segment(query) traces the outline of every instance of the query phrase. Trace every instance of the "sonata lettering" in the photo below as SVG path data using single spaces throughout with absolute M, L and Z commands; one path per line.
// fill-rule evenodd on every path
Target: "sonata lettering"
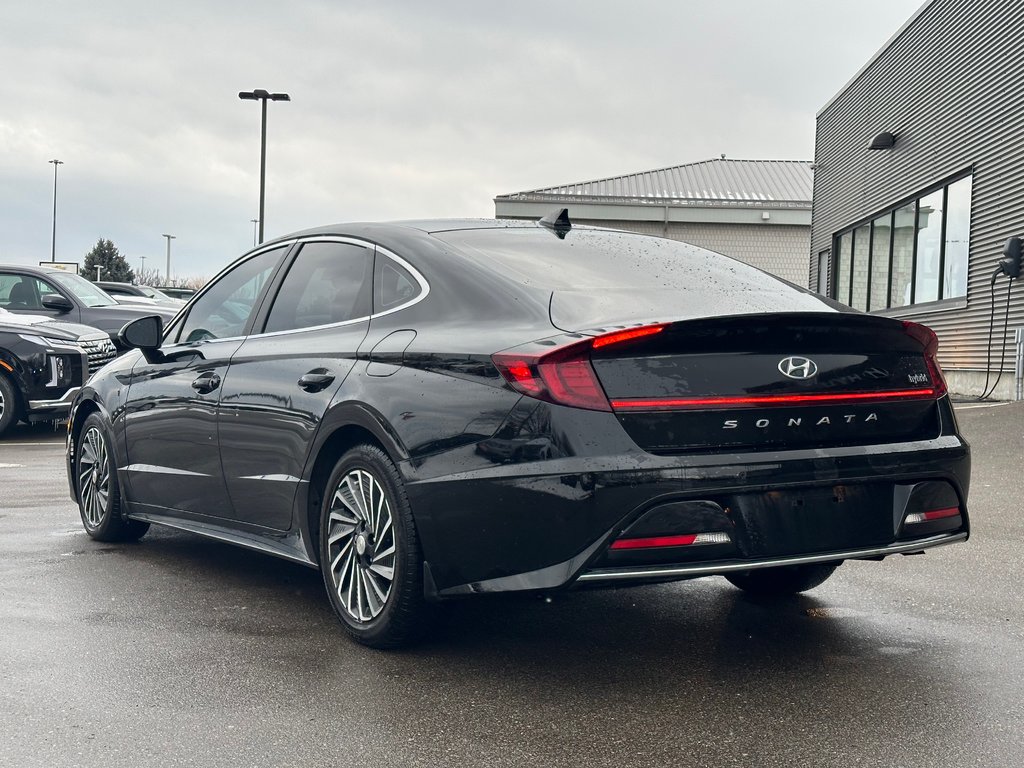
M 865 415 L 849 414 L 834 417 L 826 416 L 820 417 L 812 426 L 828 427 L 840 423 L 852 424 L 859 423 L 865 424 L 878 421 L 878 413 L 872 412 Z M 765 417 L 761 417 L 752 422 L 752 426 L 758 429 L 767 429 L 774 423 L 781 424 L 788 428 L 795 428 L 803 426 L 803 417 L 790 417 L 784 422 Z M 741 419 L 725 419 L 722 425 L 722 429 L 737 429 L 741 427 Z

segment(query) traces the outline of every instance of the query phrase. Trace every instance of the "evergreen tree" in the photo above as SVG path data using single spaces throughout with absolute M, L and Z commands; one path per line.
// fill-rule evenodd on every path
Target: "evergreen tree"
M 95 246 L 86 256 L 84 264 L 81 270 L 81 276 L 91 280 L 96 280 L 97 274 L 96 266 L 102 267 L 100 279 L 106 281 L 126 282 L 130 283 L 134 281 L 135 276 L 126 259 L 109 239 L 100 238 Z

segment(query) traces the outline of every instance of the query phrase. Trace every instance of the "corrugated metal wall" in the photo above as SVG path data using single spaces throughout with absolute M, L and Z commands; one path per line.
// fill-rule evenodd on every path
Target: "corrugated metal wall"
M 912 308 L 899 314 L 931 326 L 940 335 L 941 363 L 950 370 L 985 369 L 990 306 L 989 280 L 1007 237 L 1024 234 L 1024 3 L 1019 0 L 933 0 L 888 48 L 817 116 L 810 285 L 817 285 L 817 254 L 831 246 L 832 234 L 919 193 L 950 176 L 974 167 L 967 308 L 922 313 Z M 1013 372 L 1013 326 L 1024 325 L 1024 284 L 1014 283 L 1004 370 Z M 993 350 L 993 370 L 999 366 L 999 342 L 1007 284 L 1005 276 L 997 284 L 997 340 Z M 899 137 L 893 151 L 868 151 L 869 140 L 882 131 L 890 131 Z
M 663 223 L 619 220 L 592 220 L 578 219 L 575 223 L 623 230 L 664 237 L 684 242 L 721 253 L 799 285 L 804 285 L 807 272 L 807 253 L 810 241 L 810 227 L 790 225 L 759 225 L 671 222 L 667 226 Z

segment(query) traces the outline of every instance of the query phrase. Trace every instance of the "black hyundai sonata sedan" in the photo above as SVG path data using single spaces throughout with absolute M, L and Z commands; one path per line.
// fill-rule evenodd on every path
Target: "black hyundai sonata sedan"
M 306 231 L 262 245 L 223 270 L 164 330 L 156 317 L 137 320 L 122 329 L 121 340 L 134 350 L 107 365 L 77 396 L 69 424 L 67 471 L 88 535 L 103 541 L 139 539 L 151 524 L 165 525 L 256 549 L 320 569 L 333 607 L 347 631 L 361 643 L 386 648 L 408 641 L 422 628 L 431 601 L 501 591 L 550 591 L 585 585 L 627 585 L 720 575 L 742 589 L 770 596 L 818 586 L 845 560 L 908 554 L 968 538 L 969 447 L 960 436 L 936 356 L 936 336 L 923 325 L 861 314 L 729 258 L 671 240 L 571 225 L 564 215 L 543 222 L 447 221 L 341 225 Z

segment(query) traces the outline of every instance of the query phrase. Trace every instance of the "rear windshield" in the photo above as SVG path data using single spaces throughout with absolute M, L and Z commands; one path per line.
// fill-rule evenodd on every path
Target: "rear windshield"
M 612 231 L 575 228 L 562 240 L 543 228 L 474 229 L 434 233 L 439 239 L 488 264 L 491 268 L 520 283 L 550 290 L 620 289 L 625 288 L 681 288 L 705 281 L 725 271 L 747 273 L 760 279 L 773 279 L 748 266 L 727 257 L 684 243 L 667 239 Z
M 784 311 L 834 311 L 824 299 L 734 259 L 678 241 L 630 233 L 574 227 L 563 239 L 540 227 L 463 230 L 435 233 L 436 237 L 458 248 L 467 256 L 511 280 L 540 292 L 548 293 L 550 322 L 564 330 L 590 329 L 613 323 L 674 320 L 730 314 L 750 314 Z

